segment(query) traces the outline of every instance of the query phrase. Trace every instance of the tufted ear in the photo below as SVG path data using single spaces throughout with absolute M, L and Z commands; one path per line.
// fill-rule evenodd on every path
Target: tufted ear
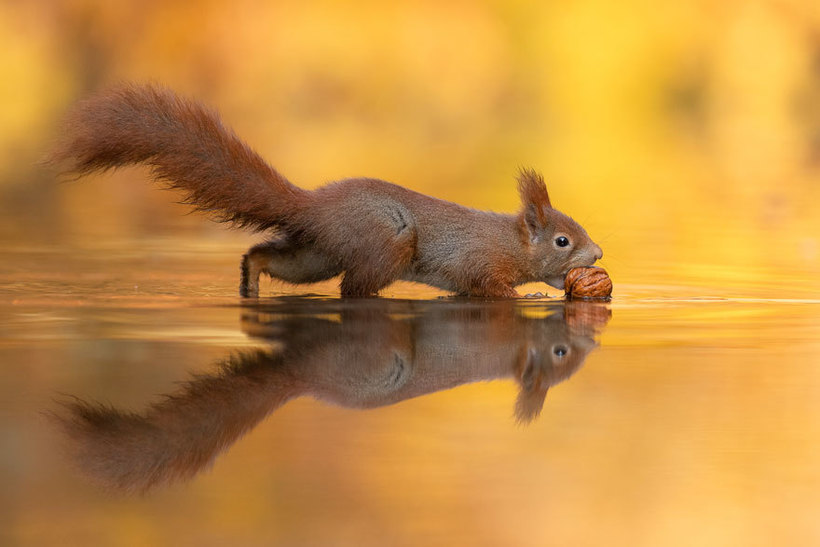
M 515 420 L 521 424 L 528 424 L 538 417 L 543 407 L 549 386 L 548 378 L 543 378 L 544 372 L 539 365 L 539 355 L 535 349 L 529 348 L 519 378 L 520 390 L 515 403 Z
M 545 183 L 543 177 L 531 168 L 522 168 L 519 172 L 517 179 L 520 196 L 522 201 L 523 213 L 527 226 L 533 236 L 538 228 L 542 228 L 546 226 L 547 220 L 547 210 L 551 208 L 551 204 Z

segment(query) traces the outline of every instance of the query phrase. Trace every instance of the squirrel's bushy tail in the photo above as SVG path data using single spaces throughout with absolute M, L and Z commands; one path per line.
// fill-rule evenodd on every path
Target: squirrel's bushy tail
M 311 193 L 292 185 L 222 123 L 217 113 L 198 103 L 181 98 L 169 90 L 157 86 L 125 84 L 79 102 L 68 114 L 61 140 L 47 160 L 58 165 L 67 164 L 66 171 L 79 175 L 135 164 L 150 165 L 153 178 L 185 192 L 184 201 L 214 215 L 217 220 L 258 230 L 289 224 L 293 215 L 309 201 Z

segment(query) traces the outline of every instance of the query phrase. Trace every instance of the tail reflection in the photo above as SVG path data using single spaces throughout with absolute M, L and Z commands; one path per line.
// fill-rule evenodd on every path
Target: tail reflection
M 606 324 L 611 314 L 607 305 L 583 302 L 530 303 L 512 302 L 431 302 L 375 300 L 333 301 L 287 299 L 263 306 L 243 309 L 242 330 L 269 343 L 268 349 L 237 353 L 220 362 L 214 374 L 194 377 L 177 391 L 136 414 L 77 399 L 67 403 L 56 419 L 67 434 L 75 457 L 82 469 L 105 485 L 119 490 L 140 491 L 193 477 L 258 422 L 292 398 L 307 395 L 345 407 L 373 408 L 467 383 L 512 377 L 520 385 L 514 413 L 519 422 L 530 422 L 540 414 L 548 388 L 572 376 L 596 344 L 594 337 Z

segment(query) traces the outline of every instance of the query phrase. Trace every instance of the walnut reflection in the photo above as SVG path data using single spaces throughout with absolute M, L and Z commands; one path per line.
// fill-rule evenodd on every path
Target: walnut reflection
M 236 352 L 218 364 L 214 374 L 198 376 L 137 414 L 75 398 L 56 414 L 57 422 L 67 435 L 73 456 L 83 471 L 112 489 L 144 492 L 156 486 L 189 479 L 208 466 L 222 452 L 265 417 L 292 398 L 306 395 L 344 407 L 373 408 L 476 381 L 511 378 L 520 385 L 514 413 L 518 422 L 530 422 L 540 414 L 548 388 L 572 376 L 596 344 L 594 337 L 611 317 L 607 305 L 582 302 L 442 301 L 438 302 L 391 301 L 386 299 L 329 301 L 287 299 L 243 309 L 242 330 L 269 343 L 266 349 Z

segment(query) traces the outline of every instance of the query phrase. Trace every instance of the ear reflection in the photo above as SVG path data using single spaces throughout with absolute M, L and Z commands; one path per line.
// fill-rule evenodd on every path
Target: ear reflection
M 348 408 L 373 408 L 476 381 L 512 378 L 520 385 L 514 413 L 518 422 L 530 422 L 540 414 L 548 388 L 572 376 L 596 345 L 595 337 L 610 319 L 610 309 L 604 304 L 581 302 L 554 303 L 510 301 L 486 302 L 460 301 L 426 302 L 377 299 L 323 301 L 299 299 L 282 299 L 266 305 L 242 308 L 242 331 L 265 342 L 265 349 L 235 353 L 218 363 L 215 373 L 195 377 L 172 393 L 135 414 L 74 398 L 55 415 L 82 470 L 105 485 L 118 490 L 144 492 L 156 486 L 189 479 L 212 463 L 215 457 L 272 412 L 294 397 L 306 395 Z

